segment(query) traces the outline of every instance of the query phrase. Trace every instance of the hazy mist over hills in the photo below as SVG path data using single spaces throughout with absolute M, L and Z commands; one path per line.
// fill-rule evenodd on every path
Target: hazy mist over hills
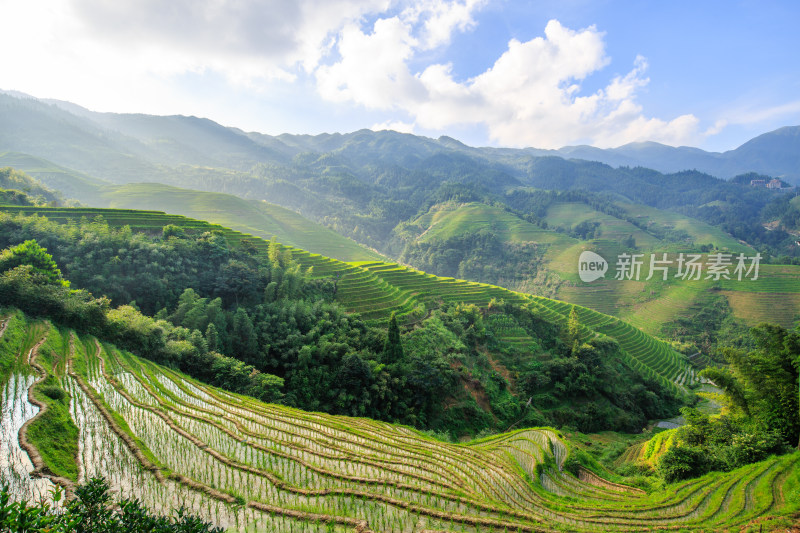
M 106 113 L 97 113 L 68 102 L 36 99 L 11 91 L 3 91 L 0 101 L 0 150 L 26 152 L 110 181 L 140 181 L 143 175 L 155 176 L 164 171 L 163 166 L 195 165 L 230 168 L 247 172 L 254 162 L 288 163 L 297 153 L 308 152 L 322 153 L 340 150 L 355 138 L 369 137 L 376 140 L 361 146 L 384 159 L 398 158 L 401 154 L 382 152 L 379 139 L 386 138 L 385 133 L 362 130 L 356 132 L 313 135 L 284 135 L 272 136 L 223 126 L 211 120 L 197 117 Z M 748 171 L 782 178 L 794 184 L 800 182 L 800 126 L 788 126 L 761 135 L 730 151 L 719 153 L 688 147 L 673 147 L 653 142 L 633 143 L 610 149 L 602 149 L 590 146 L 567 146 L 556 150 L 471 147 L 449 137 L 434 139 L 406 134 L 395 134 L 412 152 L 402 152 L 402 158 L 417 158 L 443 151 L 458 152 L 495 163 L 510 159 L 527 160 L 550 156 L 599 162 L 612 166 L 644 167 L 668 173 L 684 170 L 697 170 L 725 180 Z

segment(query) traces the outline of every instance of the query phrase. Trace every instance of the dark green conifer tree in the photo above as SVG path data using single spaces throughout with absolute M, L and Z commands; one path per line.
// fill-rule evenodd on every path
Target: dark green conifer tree
M 233 356 L 249 364 L 255 362 L 258 354 L 258 345 L 257 336 L 251 318 L 243 307 L 238 307 L 234 315 L 233 326 L 233 332 L 231 340 Z
M 387 364 L 394 364 L 400 361 L 403 357 L 403 350 L 400 337 L 400 333 L 395 313 L 393 311 L 389 323 L 387 337 L 382 356 L 383 362 Z
M 217 329 L 213 322 L 208 325 L 206 329 L 205 335 L 207 344 L 210 351 L 220 351 L 220 346 L 218 334 Z
M 572 306 L 569 316 L 567 329 L 568 343 L 571 347 L 574 354 L 580 346 L 580 324 L 575 306 Z

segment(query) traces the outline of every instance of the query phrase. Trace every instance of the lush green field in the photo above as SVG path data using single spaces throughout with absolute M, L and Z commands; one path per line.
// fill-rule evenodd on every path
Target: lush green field
M 456 236 L 475 232 L 484 229 L 491 230 L 501 241 L 518 243 L 525 242 L 534 242 L 546 244 L 569 244 L 575 241 L 568 236 L 543 229 L 514 215 L 501 207 L 477 203 L 460 204 L 452 203 L 446 203 L 434 207 L 427 213 L 413 222 L 427 229 L 418 239 L 423 242 L 446 239 Z
M 705 222 L 672 212 L 654 208 L 641 204 L 635 204 L 624 202 L 615 202 L 616 206 L 620 207 L 628 216 L 632 217 L 645 224 L 652 224 L 662 229 L 673 229 L 686 232 L 696 245 L 710 244 L 721 250 L 737 253 L 744 253 L 750 256 L 754 251 L 751 247 L 740 242 L 720 229 Z
M 636 245 L 646 249 L 660 244 L 660 240 L 631 223 L 595 210 L 583 203 L 564 202 L 555 204 L 548 209 L 545 219 L 549 226 L 572 228 L 582 222 L 592 222 L 599 223 L 600 238 L 610 240 L 619 241 L 629 236 L 634 238 Z
M 70 415 L 79 428 L 80 450 L 76 463 L 82 479 L 103 474 L 120 493 L 138 498 L 153 511 L 167 514 L 178 506 L 232 530 L 251 531 L 556 531 L 635 531 L 661 529 L 704 531 L 737 529 L 759 518 L 787 516 L 798 509 L 798 453 L 773 458 L 724 474 L 713 474 L 648 492 L 613 483 L 575 463 L 571 441 L 550 428 L 523 429 L 464 444 L 440 442 L 409 428 L 365 419 L 311 413 L 263 403 L 216 389 L 87 337 L 66 330 L 50 341 L 54 327 L 7 312 L 9 330 L 26 332 L 0 344 L 0 360 L 15 360 L 27 337 L 58 347 L 58 383 L 71 396 Z M 6 389 L 3 398 L 19 398 L 6 404 L 12 416 L 28 417 L 23 389 Z M 23 491 L 28 476 L 24 466 L 18 466 L 16 490 Z M 30 362 L 42 357 L 41 350 L 32 352 Z M 17 446 L 12 435 L 5 447 Z
M 732 275 L 730 280 L 705 279 L 695 280 L 670 279 L 663 281 L 658 274 L 651 280 L 646 280 L 650 265 L 644 264 L 639 280 L 615 280 L 615 262 L 621 250 L 610 243 L 600 240 L 593 243 L 571 247 L 552 257 L 547 266 L 568 282 L 559 286 L 557 298 L 612 314 L 632 323 L 652 334 L 659 334 L 661 325 L 681 317 L 689 316 L 692 307 L 710 294 L 722 294 L 726 297 L 735 317 L 751 325 L 763 322 L 775 323 L 791 328 L 800 318 L 800 266 L 761 264 L 757 279 L 753 280 L 752 275 L 741 280 Z M 598 252 L 609 261 L 609 270 L 601 280 L 585 283 L 578 278 L 577 266 L 580 253 L 586 249 Z M 673 276 L 677 271 L 677 256 L 673 253 L 667 257 L 673 261 L 669 271 Z M 703 253 L 702 260 L 706 264 L 709 256 Z M 650 253 L 645 253 L 644 261 L 649 261 Z M 752 257 L 754 252 L 745 256 Z

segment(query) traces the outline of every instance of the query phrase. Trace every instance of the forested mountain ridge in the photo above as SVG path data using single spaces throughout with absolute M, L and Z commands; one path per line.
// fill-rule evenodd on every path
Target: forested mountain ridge
M 646 167 L 667 173 L 694 169 L 725 179 L 748 172 L 757 172 L 785 178 L 794 183 L 800 178 L 798 171 L 798 126 L 788 126 L 760 135 L 736 148 L 725 152 L 711 152 L 687 146 L 674 147 L 652 142 L 636 142 L 614 148 L 602 149 L 584 145 L 563 147 L 555 150 L 545 150 L 532 147 L 519 150 L 509 149 L 471 148 L 450 137 L 442 137 L 432 142 L 440 147 L 445 146 L 473 154 L 489 154 L 493 157 L 520 152 L 536 157 L 549 156 L 602 162 L 611 166 Z M 46 99 L 41 101 L 74 115 L 91 120 L 109 130 L 124 132 L 134 138 L 145 140 L 160 137 L 184 138 L 191 141 L 178 150 L 176 146 L 167 149 L 165 153 L 172 151 L 173 155 L 184 149 L 213 161 L 214 156 L 197 149 L 203 147 L 225 145 L 228 151 L 259 157 L 268 157 L 286 160 L 303 151 L 329 152 L 339 149 L 347 137 L 341 134 L 299 135 L 286 134 L 274 136 L 222 127 L 208 120 L 194 117 L 155 117 L 144 115 L 126 115 L 94 112 L 68 102 Z M 26 95 L 11 91 L 0 91 L 5 96 L 21 99 L 36 100 Z M 240 136 L 246 137 L 255 142 L 255 146 L 244 141 Z M 173 157 L 172 162 L 182 159 Z
M 542 156 L 558 156 L 567 159 L 577 159 L 601 162 L 615 167 L 624 166 L 633 167 L 638 166 L 650 168 L 666 173 L 671 173 L 689 169 L 693 169 L 725 179 L 731 178 L 737 175 L 753 171 L 783 178 L 794 184 L 800 183 L 800 160 L 797 155 L 800 151 L 800 126 L 787 126 L 759 135 L 734 149 L 723 152 L 710 152 L 686 146 L 674 147 L 653 142 L 639 142 L 627 144 L 616 148 L 600 149 L 589 146 L 569 146 L 554 150 L 526 149 L 531 155 Z
M 149 181 L 266 200 L 298 211 L 384 253 L 392 228 L 445 198 L 452 198 L 455 183 L 496 196 L 521 186 L 561 190 L 581 189 L 610 194 L 653 207 L 676 210 L 718 226 L 753 245 L 777 246 L 789 236 L 765 235 L 759 211 L 774 199 L 776 194 L 688 170 L 672 174 L 631 167 L 614 168 L 601 163 L 551 156 L 539 157 L 526 150 L 469 147 L 449 138 L 431 139 L 388 131 L 378 132 L 363 130 L 347 134 L 297 135 L 270 136 L 227 128 L 203 118 L 95 113 L 64 102 L 54 104 L 0 93 L 0 151 L 13 151 L 37 157 L 96 178 L 117 183 Z M 792 136 L 782 130 L 776 136 L 786 140 L 771 152 L 770 160 L 775 160 L 777 151 L 788 151 L 786 157 L 793 157 Z M 742 147 L 755 154 L 770 141 L 768 135 Z M 62 177 L 58 184 L 44 172 L 38 176 L 60 190 L 71 189 Z M 74 189 L 77 200 L 91 195 L 81 193 L 84 183 Z M 765 172 L 756 163 L 747 170 Z M 771 253 L 793 253 L 791 248 Z

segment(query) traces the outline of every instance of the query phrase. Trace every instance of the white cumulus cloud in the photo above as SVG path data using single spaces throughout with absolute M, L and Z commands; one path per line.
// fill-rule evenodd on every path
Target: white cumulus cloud
M 317 70 L 318 89 L 324 98 L 338 102 L 349 101 L 374 109 L 405 111 L 418 127 L 429 130 L 443 130 L 452 126 L 481 124 L 485 127 L 491 140 L 500 145 L 555 148 L 579 141 L 600 146 L 613 146 L 639 140 L 654 140 L 670 144 L 682 144 L 698 137 L 698 119 L 690 114 L 666 120 L 646 116 L 636 96 L 648 84 L 646 59 L 637 56 L 632 69 L 627 74 L 614 77 L 604 88 L 586 94 L 582 89 L 582 81 L 609 65 L 611 59 L 605 54 L 604 34 L 593 27 L 573 31 L 554 19 L 548 23 L 542 36 L 523 42 L 512 38 L 507 49 L 485 72 L 465 81 L 457 81 L 451 64 L 432 64 L 417 72 L 410 70 L 410 61 L 431 42 L 426 23 L 418 24 L 424 14 L 404 12 L 391 18 L 379 19 L 366 32 L 354 24 L 343 31 L 337 44 L 338 60 Z M 445 33 L 436 33 L 435 42 L 447 42 L 453 32 L 468 29 L 472 19 L 467 8 L 476 9 L 481 4 L 461 4 L 453 2 L 446 11 L 440 2 L 437 11 L 428 13 L 428 20 L 463 21 L 444 24 Z
M 579 142 L 608 146 L 639 140 L 656 140 L 672 144 L 686 143 L 714 133 L 717 127 L 698 134 L 698 121 L 693 115 L 665 118 L 648 116 L 636 98 L 648 84 L 646 59 L 640 57 L 622 74 L 614 76 L 590 92 L 583 87 L 591 75 L 593 87 L 611 61 L 605 51 L 604 34 L 593 26 L 575 30 L 551 19 L 542 35 L 526 41 L 514 39 L 488 69 L 466 80 L 452 64 L 437 58 L 446 57 L 454 36 L 477 27 L 477 15 L 489 0 L 113 0 L 40 0 L 25 2 L 0 0 L 0 51 L 0 88 L 20 90 L 38 96 L 66 99 L 100 111 L 201 114 L 225 122 L 227 116 L 244 114 L 236 105 L 237 96 L 263 101 L 275 97 L 295 97 L 294 108 L 303 108 L 302 98 L 316 98 L 307 104 L 337 116 L 355 111 L 381 127 L 394 124 L 401 130 L 444 133 L 453 128 L 482 128 L 493 143 L 511 146 L 558 147 Z
M 291 82 L 313 70 L 330 49 L 332 39 L 345 26 L 367 15 L 381 13 L 390 7 L 391 0 L 55 0 L 38 0 L 31 2 L 0 0 L 0 20 L 4 22 L 0 42 L 0 87 L 24 91 L 40 96 L 68 99 L 101 110 L 165 113 L 187 112 L 190 100 L 195 100 L 194 112 L 198 112 L 209 96 L 201 94 L 217 83 L 221 88 L 256 92 L 269 88 L 272 82 Z

